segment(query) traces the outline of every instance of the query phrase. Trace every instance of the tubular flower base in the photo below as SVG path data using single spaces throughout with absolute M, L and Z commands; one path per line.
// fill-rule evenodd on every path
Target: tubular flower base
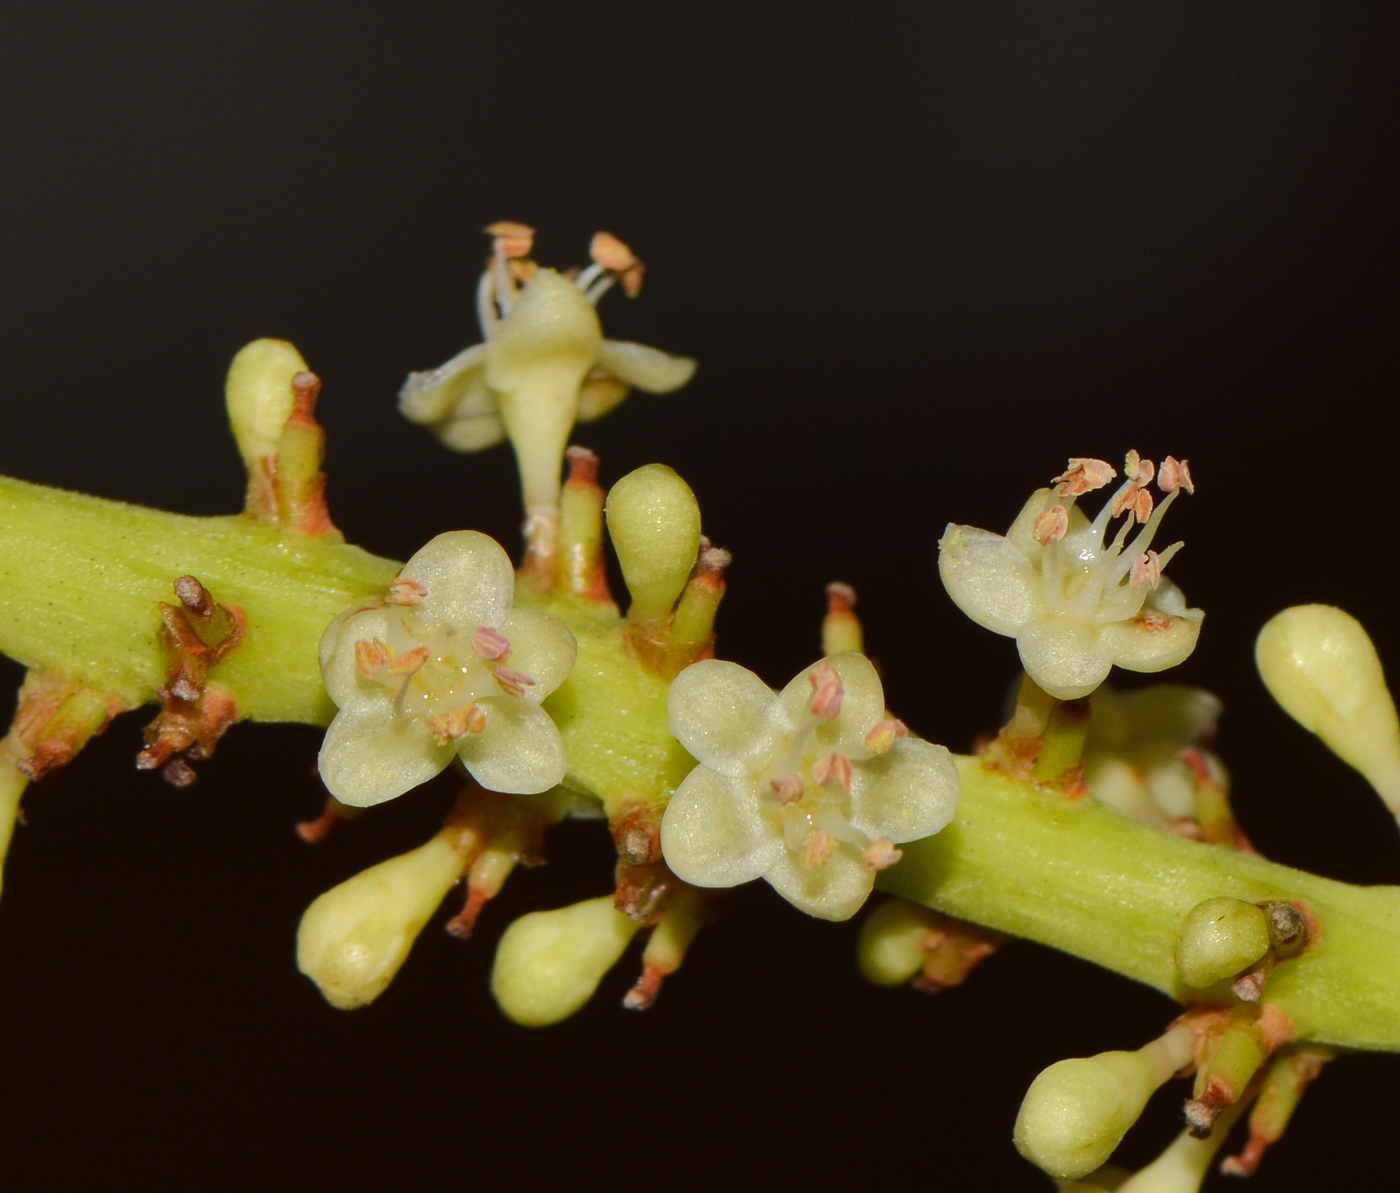
M 1139 672 L 1156 672 L 1181 663 L 1194 649 L 1203 613 L 1186 607 L 1183 595 L 1161 573 L 1182 544 L 1175 543 L 1160 554 L 1150 548 L 1164 514 L 1181 490 L 1195 491 L 1186 464 L 1168 457 L 1156 478 L 1165 498 L 1155 507 L 1147 486 L 1154 476 L 1154 465 L 1130 452 L 1125 482 L 1091 522 L 1076 504 L 1077 497 L 1107 484 L 1116 474 L 1104 461 L 1074 459 L 1052 488 L 1035 492 L 1005 536 L 950 523 L 940 543 L 940 574 L 951 598 L 977 623 L 1000 634 L 1015 637 L 1025 671 L 1045 692 L 1065 701 L 1088 695 L 1106 679 L 1113 665 Z M 1104 541 L 1112 519 L 1125 518 L 1112 541 Z M 1128 535 L 1137 522 L 1143 527 L 1129 542 Z
M 669 702 L 671 731 L 701 763 L 672 796 L 662 822 L 662 845 L 668 864 L 682 879 L 702 887 L 728 887 L 762 876 L 791 903 L 810 914 L 831 920 L 849 919 L 870 895 L 876 872 L 899 859 L 893 844 L 930 836 L 951 821 L 958 793 L 958 776 L 946 749 L 913 737 L 898 737 L 885 713 L 882 687 L 873 667 L 863 655 L 845 651 L 807 669 L 776 695 L 753 673 L 733 663 L 710 659 L 694 664 L 673 682 Z

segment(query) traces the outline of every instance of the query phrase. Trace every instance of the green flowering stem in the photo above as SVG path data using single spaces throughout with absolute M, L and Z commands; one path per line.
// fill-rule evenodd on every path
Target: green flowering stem
M 880 888 L 935 910 L 1059 949 L 1149 985 L 1184 1003 L 1202 997 L 1180 982 L 1174 956 L 1179 926 L 1192 909 L 1208 898 L 1226 896 L 1250 902 L 1299 901 L 1314 918 L 1318 929 L 1308 950 L 1281 964 L 1269 977 L 1263 1000 L 1288 1016 L 1297 1039 L 1347 1048 L 1400 1051 L 1400 887 L 1360 887 L 1329 880 L 1226 848 L 1193 842 L 1144 826 L 1091 799 L 1071 800 L 1041 791 L 984 766 L 979 758 L 958 758 L 962 789 L 956 820 L 937 836 L 904 846 L 904 861 L 880 875 Z
M 1289 1016 L 1297 1040 L 1342 1047 L 1400 1051 L 1400 887 L 1351 887 L 1221 847 L 1195 843 L 1141 825 L 1090 799 L 1067 800 L 964 757 L 958 761 L 963 787 L 957 819 L 938 836 L 904 846 L 904 861 L 879 876 L 882 888 L 956 918 L 1037 941 L 1142 981 L 1183 1002 L 1201 999 L 1178 978 L 1173 955 L 1182 921 L 1196 905 L 1215 897 L 1301 904 L 1316 929 L 1303 953 L 1280 962 L 1268 977 L 1263 1002 Z M 167 677 L 159 605 L 170 601 L 175 579 L 194 574 L 220 604 L 239 606 L 247 620 L 246 640 L 209 670 L 209 679 L 234 699 L 240 717 L 325 725 L 334 711 L 321 683 L 316 648 L 326 624 L 347 605 L 383 591 L 401 565 L 340 542 L 338 535 L 292 534 L 246 516 L 189 518 L 0 478 L 0 650 L 31 668 L 52 672 L 133 705 L 152 702 Z M 570 764 L 564 785 L 612 810 L 639 802 L 659 810 L 694 764 L 667 729 L 667 681 L 639 666 L 628 645 L 627 625 L 609 603 L 571 595 L 542 596 L 522 583 L 518 599 L 564 619 L 579 640 L 575 670 L 545 704 L 564 738 Z

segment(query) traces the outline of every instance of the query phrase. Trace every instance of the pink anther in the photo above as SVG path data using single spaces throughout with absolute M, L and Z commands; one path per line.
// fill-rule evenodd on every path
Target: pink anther
M 421 646 L 391 658 L 388 665 L 389 672 L 396 675 L 410 675 L 418 671 L 428 659 L 428 652 L 426 648 Z
M 780 802 L 785 805 L 795 802 L 801 798 L 805 790 L 805 785 L 800 775 L 794 773 L 769 780 L 771 787 Z
M 1159 587 L 1161 579 L 1161 570 L 1158 552 L 1149 550 L 1136 557 L 1132 565 L 1130 576 L 1130 582 L 1133 588 L 1139 588 L 1148 583 L 1155 591 Z
M 867 847 L 861 854 L 861 861 L 872 870 L 879 871 L 892 866 L 901 859 L 902 853 L 888 838 L 880 838 Z
M 589 251 L 591 259 L 605 269 L 622 274 L 641 264 L 629 247 L 612 234 L 605 232 L 597 232 L 592 239 Z
M 1169 455 L 1163 460 L 1158 476 L 1158 485 L 1162 492 L 1171 493 L 1180 488 L 1194 495 L 1194 485 L 1186 459 L 1179 461 Z
M 391 605 L 410 607 L 420 604 L 426 595 L 427 589 L 420 581 L 399 577 L 390 583 L 385 599 Z
M 491 661 L 501 662 L 509 656 L 511 649 L 509 641 L 495 629 L 483 625 L 473 629 L 470 636 L 473 648 L 481 658 Z
M 831 780 L 835 780 L 843 792 L 848 794 L 851 786 L 852 770 L 849 758 L 843 753 L 835 752 L 816 761 L 812 767 L 813 778 L 820 785 L 824 785 Z
M 519 697 L 523 695 L 526 687 L 534 686 L 535 680 L 520 672 L 506 667 L 496 667 L 492 673 L 498 685 L 504 691 L 509 695 Z
M 1107 485 L 1116 475 L 1116 470 L 1105 461 L 1092 458 L 1070 458 L 1066 472 L 1053 479 L 1051 484 L 1061 486 L 1060 493 L 1065 496 L 1079 496 Z
M 1154 503 L 1149 491 L 1143 488 L 1129 487 L 1119 492 L 1113 502 L 1112 511 L 1114 518 L 1126 512 L 1130 514 L 1140 523 L 1144 523 L 1150 518 Z
M 811 713 L 821 719 L 829 721 L 833 719 L 839 714 L 843 697 L 843 687 L 839 676 L 829 662 L 823 661 L 812 668 L 808 677 L 814 693 L 810 708 Z
M 390 652 L 386 644 L 376 639 L 357 640 L 354 645 L 354 658 L 357 669 L 365 676 L 372 677 L 387 666 L 390 660 Z
M 1063 538 L 1068 529 L 1068 515 L 1064 507 L 1058 504 L 1036 516 L 1032 526 L 1032 536 L 1036 542 L 1043 546 Z
M 1155 467 L 1153 461 L 1140 457 L 1136 450 L 1130 450 L 1125 459 L 1124 475 L 1126 479 L 1139 488 L 1150 483 L 1155 473 Z
M 485 714 L 476 704 L 470 704 L 455 709 L 448 713 L 428 718 L 429 727 L 440 742 L 445 743 L 469 734 L 480 733 L 485 725 Z
M 521 223 L 510 221 L 497 221 L 483 230 L 494 239 L 493 249 L 506 258 L 516 258 L 528 256 L 533 244 L 535 229 Z
M 802 860 L 804 865 L 811 869 L 818 869 L 828 860 L 834 847 L 835 840 L 832 834 L 826 830 L 818 830 L 809 840 L 804 847 L 802 853 Z

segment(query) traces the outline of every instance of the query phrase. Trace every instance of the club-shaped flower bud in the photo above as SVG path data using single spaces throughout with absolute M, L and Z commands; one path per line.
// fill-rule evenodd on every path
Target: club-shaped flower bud
M 603 976 L 615 965 L 640 925 L 615 908 L 612 894 L 560 909 L 527 914 L 510 925 L 499 942 L 491 978 L 492 991 L 504 1014 L 522 1026 L 544 1026 L 559 1022 L 581 1009 L 592 996 Z
M 264 338 L 249 343 L 236 354 L 227 373 L 225 396 L 229 421 L 240 452 L 250 472 L 260 467 L 263 460 L 277 452 L 279 438 L 294 408 L 293 377 L 307 371 L 307 364 L 294 346 L 283 340 Z
M 697 558 L 700 541 L 700 510 L 693 491 L 672 468 L 654 463 L 635 470 L 618 481 L 609 492 L 605 508 L 608 528 L 633 604 L 631 615 L 634 621 L 655 621 L 666 617 L 684 587 Z
M 1057 1179 L 1075 1181 L 1103 1165 L 1141 1114 L 1153 1092 L 1192 1058 L 1194 1034 L 1189 1027 L 1177 1027 L 1138 1051 L 1111 1051 L 1089 1058 L 1070 1059 L 1053 1064 L 1039 1074 L 1025 1096 L 1015 1125 L 1014 1140 L 1022 1155 Z
M 1305 728 L 1319 736 L 1336 755 L 1362 773 L 1391 809 L 1400 816 L 1400 722 L 1372 641 L 1357 619 L 1338 608 L 1326 605 L 1302 605 L 1283 610 L 1263 627 L 1256 642 L 1255 655 L 1260 675 L 1278 704 Z
M 417 935 L 462 874 L 463 858 L 441 834 L 415 850 L 373 866 L 318 897 L 304 913 L 297 935 L 297 967 L 317 984 L 328 1002 L 343 1010 L 366 1005 L 382 993 L 405 960 Z
M 1203 989 L 1238 974 L 1265 956 L 1271 944 L 1268 915 L 1261 907 L 1234 898 L 1220 897 L 1206 900 L 1194 907 L 1182 921 L 1175 947 L 1176 968 L 1183 982 L 1192 988 Z
M 873 984 L 889 987 L 902 985 L 921 971 L 928 957 L 926 946 L 930 935 L 929 918 L 920 908 L 902 899 L 887 899 L 863 923 L 858 943 L 858 965 L 863 976 Z

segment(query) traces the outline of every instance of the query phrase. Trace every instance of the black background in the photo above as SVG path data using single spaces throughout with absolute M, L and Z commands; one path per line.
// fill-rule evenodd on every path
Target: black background
M 221 409 L 222 373 L 236 348 L 260 334 L 292 338 L 324 381 L 332 515 L 353 541 L 401 559 L 439 530 L 470 525 L 515 544 L 518 515 L 509 452 L 457 458 L 394 414 L 398 383 L 477 339 L 469 294 L 493 218 L 534 223 L 543 263 L 577 264 L 600 226 L 630 242 L 651 266 L 641 300 L 605 299 L 607 332 L 700 357 L 696 382 L 670 398 L 641 396 L 576 436 L 601 454 L 605 482 L 654 459 L 675 465 L 699 494 L 709 535 L 735 552 L 720 648 L 778 685 L 814 658 L 826 580 L 853 582 L 892 705 L 922 733 L 960 749 L 995 720 L 1015 651 L 957 614 L 936 581 L 934 542 L 950 518 L 999 530 L 1070 455 L 1188 455 L 1199 491 L 1173 509 L 1166 534 L 1188 540 L 1171 574 L 1208 614 L 1198 652 L 1174 677 L 1208 685 L 1227 701 L 1221 738 L 1245 829 L 1267 855 L 1357 882 L 1400 878 L 1395 825 L 1363 783 L 1272 707 L 1251 668 L 1252 635 L 1270 614 L 1296 601 L 1336 601 L 1361 616 L 1400 675 L 1394 580 L 1400 241 L 1397 237 L 1397 21 L 1392 6 L 942 3 L 841 5 L 20 3 L 0 8 L 0 472 L 197 514 L 237 509 L 243 481 Z M 961 989 L 935 998 L 866 988 L 852 968 L 855 928 L 806 920 L 761 886 L 739 892 L 647 1015 L 618 1008 L 637 964 L 632 953 L 574 1021 L 534 1033 L 503 1021 L 485 987 L 495 937 L 512 916 L 608 890 L 611 848 L 597 825 L 565 825 L 552 839 L 550 866 L 516 876 L 466 946 L 430 925 L 395 985 L 368 1011 L 333 1012 L 293 966 L 292 939 L 302 908 L 324 888 L 429 836 L 452 792 L 447 779 L 384 808 L 311 850 L 290 829 L 320 808 L 311 729 L 239 726 L 184 793 L 130 769 L 143 718 L 129 716 L 25 804 L 0 903 L 0 1084 L 7 1188 L 838 1188 L 862 1185 L 1045 1190 L 1008 1140 L 1023 1088 L 1051 1060 L 1144 1043 L 1173 1013 L 1155 993 L 1027 944 L 1006 948 Z M 1361 1056 L 1331 1066 L 1252 1185 L 1260 1192 L 1378 1181 L 1393 1165 L 1394 1061 Z M 1125 1156 L 1143 1162 L 1175 1132 L 1175 1091 L 1130 1137 Z

